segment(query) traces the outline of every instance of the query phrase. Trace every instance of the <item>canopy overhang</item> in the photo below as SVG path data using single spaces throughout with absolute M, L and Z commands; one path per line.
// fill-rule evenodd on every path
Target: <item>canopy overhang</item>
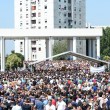
M 7 39 L 11 39 L 12 38 L 16 39 L 17 38 L 21 38 L 28 37 L 30 39 L 39 38 L 44 39 L 44 38 L 48 39 L 49 36 L 52 36 L 54 38 L 61 38 L 59 37 L 63 38 L 61 37 L 66 38 L 70 38 L 75 36 L 76 37 L 80 37 L 84 38 L 82 37 L 92 38 L 96 38 L 98 36 L 102 36 L 102 28 L 89 28 L 91 29 L 87 28 L 78 28 L 74 29 L 42 29 L 44 30 L 36 29 L 0 29 L 0 38 L 1 36 Z
M 53 56 L 45 59 L 40 60 L 42 61 L 37 61 L 29 63 L 29 65 L 31 65 L 39 63 L 43 61 L 49 60 L 53 58 L 58 57 L 64 55 L 69 55 L 77 57 L 85 60 L 92 61 L 98 63 L 103 63 L 105 65 L 109 65 L 109 62 L 107 62 L 103 60 L 98 59 L 84 55 L 83 54 L 75 53 L 71 51 L 66 51 L 68 52 L 64 52 Z

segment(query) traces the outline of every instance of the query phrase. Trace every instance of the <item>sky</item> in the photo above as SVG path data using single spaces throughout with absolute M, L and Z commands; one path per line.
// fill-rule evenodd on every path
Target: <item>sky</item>
M 110 0 L 86 0 L 86 22 L 92 24 L 90 25 L 106 26 L 106 25 L 108 26 L 109 25 L 110 27 L 110 13 L 109 15 L 110 7 Z M 0 0 L 0 28 L 14 28 L 14 0 Z M 11 50 L 14 50 L 14 41 L 6 40 L 6 46 L 5 50 L 6 54 L 10 54 Z

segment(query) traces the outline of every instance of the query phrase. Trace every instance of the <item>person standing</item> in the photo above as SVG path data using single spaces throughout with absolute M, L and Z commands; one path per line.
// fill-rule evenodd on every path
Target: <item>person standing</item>
M 53 105 L 52 104 L 52 100 L 49 100 L 48 104 L 45 106 L 45 110 L 56 110 L 55 106 Z
M 16 106 L 15 104 L 12 108 L 12 110 L 22 110 L 22 109 L 21 105 L 20 107 L 18 101 L 16 101 Z
M 66 104 L 63 100 L 63 98 L 59 97 L 58 96 L 57 108 L 57 110 L 65 110 L 66 106 Z

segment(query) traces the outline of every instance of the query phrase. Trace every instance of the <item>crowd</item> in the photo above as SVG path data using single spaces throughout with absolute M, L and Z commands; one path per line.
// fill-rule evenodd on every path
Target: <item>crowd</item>
M 110 110 L 110 73 L 105 72 L 101 73 L 90 73 L 90 65 L 99 66 L 95 63 L 94 63 L 87 61 L 81 60 L 77 60 L 75 61 L 48 61 L 42 62 L 36 65 L 36 71 L 34 72 L 24 71 L 8 72 L 0 74 L 0 110 Z

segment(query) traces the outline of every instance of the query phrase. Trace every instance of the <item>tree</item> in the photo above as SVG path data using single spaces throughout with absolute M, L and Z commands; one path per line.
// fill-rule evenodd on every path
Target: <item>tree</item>
M 104 56 L 104 58 L 103 59 L 107 61 L 110 61 L 110 57 L 108 56 Z
M 104 56 L 110 56 L 110 27 L 105 28 L 107 29 L 103 29 L 103 36 L 101 38 L 101 57 L 104 58 Z
M 61 41 L 56 41 L 54 44 L 53 51 L 53 55 L 54 55 L 67 51 L 67 41 L 65 40 Z M 60 59 L 66 59 L 66 57 L 67 56 L 63 55 L 55 58 L 54 59 L 62 60 Z
M 24 58 L 22 54 L 16 53 L 12 53 L 7 57 L 6 64 L 6 68 L 11 70 L 12 69 L 13 70 L 18 68 L 16 67 L 22 67 L 23 66 L 23 62 Z

